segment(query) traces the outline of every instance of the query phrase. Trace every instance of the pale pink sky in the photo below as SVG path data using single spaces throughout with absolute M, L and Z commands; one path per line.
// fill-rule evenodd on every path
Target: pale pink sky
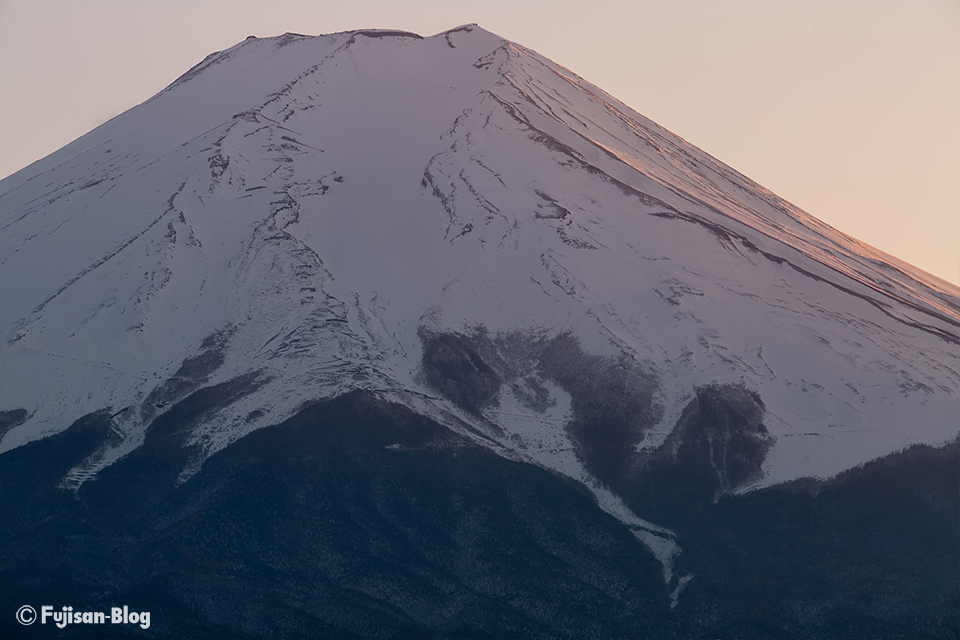
M 209 0 L 0 0 L 0 176 L 7 176 L 157 92 L 212 51 L 225 49 L 249 35 L 270 36 L 288 31 L 315 34 L 362 28 L 397 28 L 428 35 L 471 22 L 540 52 L 608 91 L 628 105 L 829 224 L 947 280 L 960 284 L 960 0 L 781 1 L 626 1 L 470 0 L 231 1 Z

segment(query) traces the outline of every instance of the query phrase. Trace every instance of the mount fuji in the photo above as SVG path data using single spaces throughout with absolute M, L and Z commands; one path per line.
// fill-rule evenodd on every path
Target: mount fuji
M 209 56 L 155 96 L 0 183 L 2 568 L 4 591 L 0 624 L 4 637 L 45 637 L 42 625 L 20 626 L 13 614 L 24 603 L 100 611 L 126 604 L 152 613 L 152 628 L 70 625 L 71 637 L 772 637 L 957 637 L 960 625 L 960 289 L 831 228 L 539 54 L 470 24 L 431 37 L 386 30 L 255 38 Z

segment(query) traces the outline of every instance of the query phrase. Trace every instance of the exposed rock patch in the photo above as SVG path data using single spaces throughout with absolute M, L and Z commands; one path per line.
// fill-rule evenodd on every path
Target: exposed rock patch
M 555 382 L 571 396 L 574 417 L 566 427 L 578 449 L 578 455 L 584 462 L 588 470 L 605 482 L 614 486 L 635 447 L 643 438 L 644 431 L 650 428 L 658 420 L 661 410 L 653 398 L 660 382 L 656 376 L 631 359 L 602 357 L 585 353 L 576 339 L 563 333 L 549 342 L 540 356 L 539 367 L 545 377 Z
M 460 407 L 477 415 L 481 408 L 495 401 L 503 380 L 492 367 L 484 361 L 477 350 L 476 339 L 458 334 L 433 334 L 421 329 L 420 333 L 424 348 L 422 360 L 422 368 L 428 384 Z
M 761 466 L 774 441 L 763 424 L 764 404 L 757 394 L 739 386 L 718 384 L 699 389 L 695 397 L 687 404 L 674 430 L 661 446 L 651 452 L 638 452 L 633 459 L 633 467 L 624 479 L 630 486 L 623 488 L 641 512 L 672 520 L 682 512 L 700 508 L 705 503 L 713 502 L 721 495 L 734 491 L 762 474 Z
M 7 411 L 0 411 L 0 439 L 11 429 L 24 423 L 30 415 L 25 409 L 20 408 Z

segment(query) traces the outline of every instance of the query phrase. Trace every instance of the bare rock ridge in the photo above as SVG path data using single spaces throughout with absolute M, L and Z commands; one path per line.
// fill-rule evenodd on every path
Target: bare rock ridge
M 959 631 L 960 289 L 829 227 L 536 52 L 471 24 L 429 37 L 390 29 L 249 39 L 207 57 L 149 100 L 0 182 L 0 452 L 3 582 L 16 587 L 0 606 L 0 635 L 40 632 L 10 625 L 19 604 L 51 601 L 94 609 L 122 601 L 150 608 L 164 637 L 955 637 Z

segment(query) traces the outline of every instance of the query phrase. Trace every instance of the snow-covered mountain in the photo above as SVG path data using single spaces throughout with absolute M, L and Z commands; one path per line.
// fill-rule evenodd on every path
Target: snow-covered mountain
M 671 478 L 708 502 L 810 477 L 823 481 L 918 444 L 942 449 L 960 433 L 960 289 L 834 230 L 627 107 L 570 71 L 473 24 L 430 37 L 384 30 L 249 39 L 207 58 L 157 95 L 0 183 L 1 370 L 2 453 L 26 450 L 94 416 L 108 416 L 103 436 L 63 470 L 56 485 L 77 494 L 172 423 L 174 487 L 188 487 L 208 460 L 258 431 L 293 420 L 311 405 L 358 393 L 442 425 L 461 447 L 474 447 L 573 481 L 654 555 L 672 608 L 698 568 L 674 566 L 685 550 L 673 527 L 671 501 L 682 499 L 660 489 Z M 400 456 L 412 448 L 400 439 L 384 448 Z

